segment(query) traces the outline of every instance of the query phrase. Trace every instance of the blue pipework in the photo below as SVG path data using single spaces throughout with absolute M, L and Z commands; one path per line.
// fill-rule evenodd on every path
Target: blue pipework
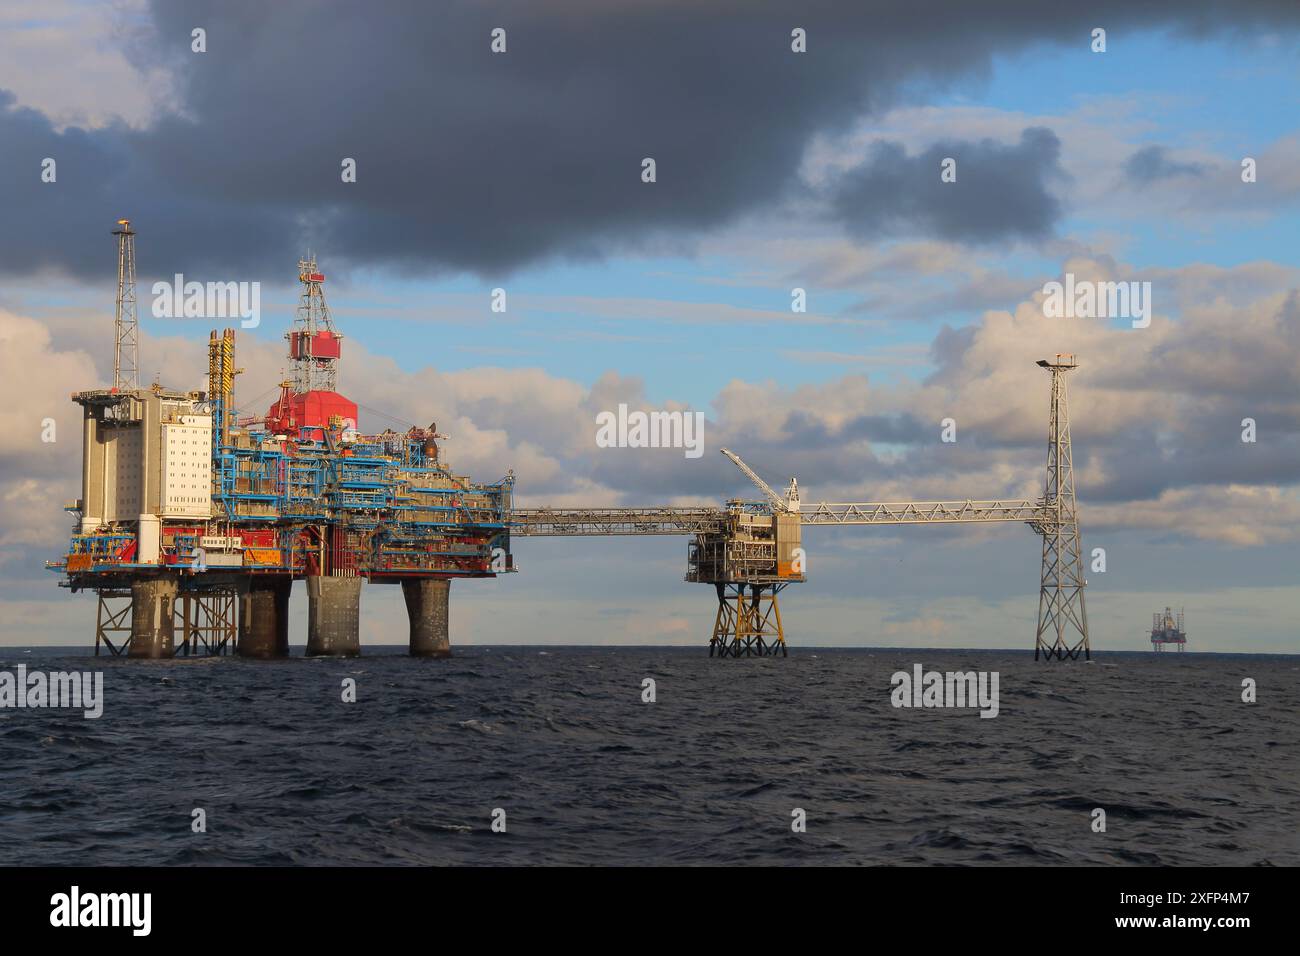
M 464 488 L 431 487 L 427 477 L 453 478 L 425 449 L 423 441 L 398 435 L 386 441 L 360 441 L 347 446 L 347 455 L 335 448 L 334 437 L 318 425 L 301 428 L 292 454 L 259 448 L 241 449 L 215 443 L 213 464 L 217 506 L 232 523 L 268 523 L 317 524 L 374 534 L 371 545 L 373 559 L 402 558 L 401 548 L 417 548 L 426 541 L 460 533 L 467 537 L 489 531 L 497 533 L 477 547 L 418 552 L 427 556 L 480 558 L 498 548 L 507 549 L 513 478 Z M 271 505 L 272 515 L 238 513 L 240 503 Z M 280 546 L 287 567 L 292 556 L 294 531 L 285 531 Z M 466 495 L 481 499 L 472 507 L 463 500 Z M 421 504 L 410 500 L 415 494 L 427 499 Z
M 251 434 L 253 448 L 232 445 L 224 401 L 218 396 L 209 400 L 213 423 L 212 454 L 212 497 L 217 520 L 230 524 L 226 531 L 196 532 L 179 529 L 161 544 L 165 566 L 202 570 L 200 533 L 238 535 L 238 528 L 275 530 L 274 544 L 247 544 L 243 570 L 294 572 L 301 566 L 300 535 L 305 527 L 318 526 L 326 536 L 338 529 L 366 536 L 365 545 L 352 536 L 356 565 L 362 573 L 460 576 L 481 575 L 500 549 L 508 554 L 513 475 L 491 484 L 463 484 L 426 452 L 423 439 L 405 435 L 355 442 L 340 450 L 334 437 L 320 427 L 304 427 L 287 451 L 281 444 L 262 447 L 262 436 Z M 158 567 L 138 564 L 133 555 L 134 534 L 114 533 L 75 536 L 69 553 L 91 557 L 79 571 L 109 572 Z M 253 560 L 248 548 L 276 551 L 279 563 Z M 465 559 L 467 564 L 451 561 L 432 567 L 420 563 L 427 559 Z M 433 487 L 433 479 L 453 482 L 457 487 Z M 492 571 L 511 570 L 508 560 L 504 567 L 494 561 Z M 205 524 L 207 519 L 191 519 L 190 525 Z

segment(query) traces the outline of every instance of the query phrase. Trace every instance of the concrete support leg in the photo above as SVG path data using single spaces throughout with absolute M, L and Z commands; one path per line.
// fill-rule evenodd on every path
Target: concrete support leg
M 267 659 L 288 657 L 289 652 L 288 629 L 289 605 L 292 583 L 290 578 L 268 577 L 252 579 L 248 589 L 240 597 L 237 652 L 240 657 Z
M 308 631 L 307 656 L 356 656 L 360 654 L 359 633 L 359 601 L 363 579 L 359 577 L 313 576 L 306 578 L 308 598 Z
M 143 578 L 132 581 L 132 619 L 129 658 L 171 658 L 174 652 L 174 607 L 178 592 L 178 582 L 173 578 Z
M 409 652 L 411 656 L 430 657 L 451 657 L 448 626 L 449 580 L 414 579 L 402 581 L 402 589 L 408 612 L 410 627 Z

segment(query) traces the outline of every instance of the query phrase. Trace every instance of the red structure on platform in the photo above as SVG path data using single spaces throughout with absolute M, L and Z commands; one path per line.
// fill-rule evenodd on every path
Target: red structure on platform
M 274 434 L 286 434 L 296 437 L 303 427 L 329 427 L 334 416 L 340 419 L 343 432 L 354 431 L 358 428 L 358 405 L 337 392 L 318 390 L 296 395 L 284 386 L 280 399 L 272 405 L 265 418 L 267 428 Z
M 294 331 L 287 336 L 290 342 L 290 358 L 295 360 L 312 358 L 321 359 L 339 359 L 341 354 L 341 335 L 330 331 L 320 331 L 313 334 L 303 331 Z
M 357 431 L 358 425 L 358 406 L 335 390 L 336 363 L 341 356 L 342 335 L 335 331 L 323 291 L 324 275 L 317 270 L 314 257 L 310 256 L 299 262 L 299 278 L 304 288 L 294 324 L 285 337 L 289 344 L 288 356 L 293 365 L 293 381 L 282 382 L 280 398 L 269 409 L 264 420 L 269 432 L 297 437 L 303 428 L 327 428 L 337 423 L 343 432 Z

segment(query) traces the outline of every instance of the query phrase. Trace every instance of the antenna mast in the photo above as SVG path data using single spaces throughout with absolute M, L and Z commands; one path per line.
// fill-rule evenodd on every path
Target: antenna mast
M 136 271 L 134 241 L 135 234 L 128 219 L 119 219 L 112 234 L 117 237 L 118 253 L 118 274 L 115 316 L 115 333 L 113 391 L 135 390 L 139 388 L 138 369 L 138 323 L 136 303 Z

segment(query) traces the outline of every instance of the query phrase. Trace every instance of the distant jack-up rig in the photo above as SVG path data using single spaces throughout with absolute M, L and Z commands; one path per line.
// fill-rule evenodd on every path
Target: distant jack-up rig
M 1153 651 L 1160 652 L 1171 645 L 1179 652 L 1185 652 L 1187 637 L 1184 625 L 1184 612 L 1180 609 L 1176 615 L 1168 605 L 1163 612 L 1153 612 L 1153 624 L 1150 635 Z
M 794 478 L 780 495 L 727 448 L 722 450 L 762 491 L 763 501 L 729 499 L 723 507 L 513 508 L 514 474 L 488 484 L 453 474 L 441 457 L 436 426 L 366 435 L 358 429 L 358 406 L 335 390 L 342 336 L 334 329 L 314 257 L 299 261 L 300 305 L 287 337 L 293 374 L 265 415 L 238 419 L 234 399 L 234 330 L 211 331 L 207 390 L 183 392 L 139 385 L 134 231 L 124 218 L 116 229 L 118 260 L 113 386 L 72 394 L 83 410 L 82 496 L 65 507 L 79 519 L 66 557 L 46 565 L 64 575 L 62 586 L 99 595 L 94 650 L 145 658 L 228 653 L 255 658 L 287 657 L 289 595 L 295 578 L 305 579 L 308 598 L 308 656 L 358 655 L 361 583 L 400 583 L 410 619 L 410 654 L 427 657 L 449 656 L 448 606 L 451 579 L 492 577 L 514 571 L 510 536 L 687 535 L 687 581 L 714 585 L 717 598 L 710 657 L 785 656 L 788 651 L 777 597 L 786 586 L 806 580 L 803 526 L 1025 523 L 1043 539 L 1035 659 L 1090 658 L 1083 560 L 1075 495 L 1065 374 L 1078 366 L 1072 354 L 1036 363 L 1051 373 L 1048 459 L 1043 497 L 1036 499 L 803 504 Z

